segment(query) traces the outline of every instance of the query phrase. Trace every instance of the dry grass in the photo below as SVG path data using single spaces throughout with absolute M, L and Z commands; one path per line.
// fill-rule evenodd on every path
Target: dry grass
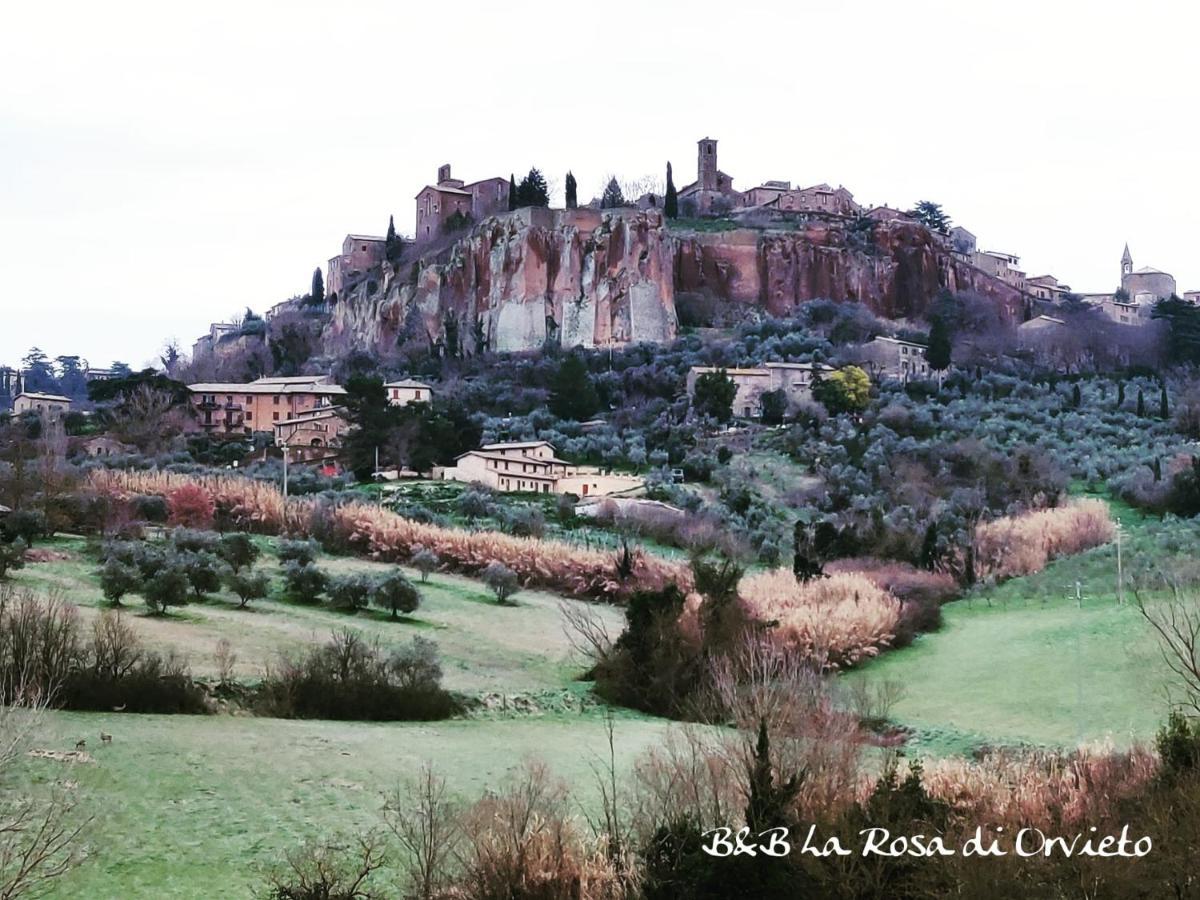
M 891 642 L 900 618 L 901 602 L 863 574 L 841 573 L 801 583 L 785 568 L 744 577 L 739 588 L 740 594 L 758 620 L 779 622 L 772 633 L 785 647 L 822 668 L 843 668 L 875 655 Z
M 976 531 L 976 551 L 979 576 L 1001 579 L 1032 574 L 1041 570 L 1053 559 L 1082 552 L 1111 541 L 1115 534 L 1115 526 L 1106 503 L 1097 499 L 1083 499 L 1062 507 L 1034 511 L 1015 516 L 1003 517 L 980 525 Z

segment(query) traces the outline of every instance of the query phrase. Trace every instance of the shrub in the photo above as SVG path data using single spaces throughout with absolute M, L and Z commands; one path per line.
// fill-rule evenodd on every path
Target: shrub
M 243 531 L 222 535 L 216 549 L 217 554 L 236 574 L 244 567 L 252 567 L 259 557 L 261 552 L 250 536 Z
M 224 581 L 228 590 L 238 596 L 240 601 L 239 606 L 244 609 L 250 601 L 265 598 L 269 592 L 270 582 L 268 576 L 263 572 L 254 573 L 247 571 L 235 571 L 230 569 L 225 572 Z
M 1084 499 L 1065 506 L 994 519 L 977 527 L 975 533 L 975 550 L 979 575 L 1006 578 L 1030 574 L 1041 570 L 1053 559 L 1078 553 L 1111 541 L 1115 534 L 1115 526 L 1106 503 L 1096 499 Z
M 199 529 L 210 529 L 213 525 L 215 505 L 211 495 L 199 485 L 184 483 L 167 494 L 168 514 L 168 522 L 175 525 Z
M 346 611 L 355 612 L 366 607 L 370 599 L 374 586 L 370 578 L 360 573 L 333 577 L 329 581 L 327 591 L 331 606 Z
M 113 557 L 106 560 L 100 570 L 99 577 L 102 592 L 105 598 L 115 606 L 120 606 L 122 598 L 127 594 L 137 592 L 141 586 L 141 575 L 136 566 L 122 561 L 117 558 Z
M 132 505 L 134 513 L 139 519 L 152 523 L 166 523 L 169 517 L 169 508 L 166 499 L 162 496 L 138 494 L 132 498 Z
M 0 523 L 0 530 L 7 541 L 14 542 L 18 539 L 22 540 L 27 548 L 34 546 L 36 540 L 47 535 L 47 523 L 46 516 L 39 510 L 18 509 L 8 514 Z
M 303 564 L 296 560 L 289 560 L 284 566 L 285 593 L 291 601 L 309 604 L 316 603 L 329 587 L 329 577 L 315 566 Z
M 377 644 L 367 643 L 361 635 L 349 629 L 334 631 L 330 641 L 300 657 L 284 657 L 276 669 L 264 679 L 260 692 L 260 707 L 266 714 L 283 717 L 384 721 L 395 720 L 430 720 L 448 717 L 458 711 L 458 703 L 439 685 L 440 667 L 430 665 L 430 654 L 436 651 L 431 642 L 414 645 L 414 649 L 395 666 L 385 657 Z
M 185 553 L 202 553 L 215 554 L 219 546 L 219 537 L 214 532 L 178 527 L 170 533 L 169 539 L 172 546 L 178 551 Z
M 434 691 L 440 688 L 442 672 L 435 642 L 418 636 L 413 638 L 410 644 L 394 649 L 388 657 L 387 664 L 389 673 L 397 686 L 404 690 L 417 691 Z
M 395 570 L 377 581 L 374 585 L 371 595 L 372 604 L 383 609 L 389 610 L 392 618 L 396 618 L 399 613 L 410 614 L 419 607 L 421 596 L 417 589 L 400 570 Z
M 427 582 L 428 576 L 437 569 L 439 562 L 437 554 L 430 550 L 423 547 L 418 547 L 413 554 L 411 561 L 412 566 L 417 569 L 420 574 L 420 579 L 422 583 Z
M 746 577 L 739 586 L 740 593 L 755 617 L 762 621 L 777 621 L 778 625 L 770 633 L 775 640 L 820 667 L 843 668 L 875 655 L 892 642 L 902 609 L 899 601 L 864 575 L 841 573 L 801 582 L 790 571 L 777 569 Z
M 6 579 L 11 571 L 22 568 L 25 563 L 25 553 L 27 546 L 23 539 L 18 538 L 8 543 L 0 542 L 0 580 Z
M 181 552 L 167 563 L 172 566 L 180 568 L 184 573 L 196 599 L 200 600 L 205 594 L 219 590 L 221 585 L 221 574 L 218 558 L 208 552 Z
M 186 605 L 190 584 L 187 572 L 176 564 L 168 562 L 153 575 L 145 580 L 142 586 L 141 593 L 152 612 L 157 615 L 165 615 L 169 607 Z
M 501 562 L 493 560 L 482 571 L 481 578 L 496 597 L 497 603 L 507 606 L 511 598 L 519 591 L 519 580 L 517 575 Z
M 319 548 L 315 542 L 308 540 L 283 540 L 278 543 L 277 552 L 280 562 L 285 563 L 294 562 L 301 566 L 308 566 L 315 561 Z

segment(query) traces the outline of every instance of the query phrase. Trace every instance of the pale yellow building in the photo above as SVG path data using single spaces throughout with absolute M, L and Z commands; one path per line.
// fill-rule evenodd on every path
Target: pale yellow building
M 811 388 L 814 371 L 819 367 L 809 363 L 766 362 L 762 367 L 744 368 L 726 368 L 703 366 L 691 367 L 687 376 L 686 387 L 689 399 L 694 398 L 696 381 L 703 374 L 722 372 L 735 384 L 736 392 L 732 406 L 734 416 L 745 418 L 756 418 L 762 415 L 762 394 L 782 390 L 786 395 L 788 411 L 792 412 L 800 404 L 811 400 Z M 833 367 L 819 364 L 821 372 L 833 372 Z
M 565 494 L 574 494 L 580 497 L 601 496 L 630 491 L 642 487 L 643 480 L 635 476 L 587 466 L 578 466 L 557 457 L 555 448 L 547 441 L 493 443 L 460 455 L 455 466 L 434 470 L 434 477 L 439 479 L 482 484 L 499 491 Z
M 188 386 L 194 416 L 192 429 L 216 436 L 238 436 L 261 432 L 273 433 L 276 424 L 293 419 L 302 414 L 336 405 L 345 396 L 345 390 L 325 376 L 263 377 L 251 383 L 199 383 Z
M 57 395 L 32 392 L 22 392 L 15 397 L 13 403 L 13 413 L 19 415 L 32 412 L 49 419 L 56 419 L 66 415 L 70 411 L 71 401 L 68 397 Z
M 393 406 L 405 406 L 411 403 L 427 403 L 432 400 L 433 390 L 429 384 L 409 379 L 403 379 L 385 384 L 389 404 Z
M 276 446 L 302 447 L 328 447 L 337 448 L 341 446 L 343 433 L 349 428 L 349 423 L 346 419 L 341 408 L 333 407 L 312 409 L 291 418 L 279 421 L 274 423 L 274 442 Z

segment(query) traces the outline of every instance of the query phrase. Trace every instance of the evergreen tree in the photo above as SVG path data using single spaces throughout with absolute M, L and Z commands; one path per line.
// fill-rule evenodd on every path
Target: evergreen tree
M 1117 408 L 1120 409 L 1123 405 L 1125 401 L 1125 382 L 1118 382 L 1118 389 Z
M 1151 468 L 1155 483 L 1162 481 L 1162 470 L 1161 461 L 1157 456 L 1152 460 Z
M 579 421 L 583 421 L 593 416 L 599 407 L 598 393 L 592 382 L 584 360 L 578 354 L 572 353 L 563 360 L 552 381 L 549 408 L 558 418 Z
M 601 200 L 601 208 L 605 209 L 618 208 L 627 205 L 620 186 L 616 178 L 612 177 L 607 184 L 603 192 Z
M 532 167 L 529 172 L 517 187 L 516 192 L 517 207 L 521 208 L 528 207 L 547 207 L 549 203 L 548 187 L 543 175 L 536 167 Z
M 792 810 L 801 786 L 800 777 L 793 775 L 785 781 L 776 782 L 770 756 L 770 746 L 766 718 L 761 718 L 755 750 L 749 766 L 749 787 L 745 821 L 751 832 L 755 834 L 777 827 L 787 827 L 793 824 L 794 817 Z
M 1159 416 L 1164 420 L 1168 419 L 1170 415 L 1168 397 L 1168 393 L 1166 385 L 1164 381 L 1161 385 L 1160 396 L 1160 403 Z
M 576 180 L 571 171 L 568 171 L 565 181 L 565 204 L 567 209 L 573 209 L 577 208 L 577 185 Z
M 930 571 L 935 571 L 938 560 L 938 533 L 936 520 L 930 520 L 925 533 L 919 560 L 920 568 Z
M 396 231 L 394 223 L 394 216 L 389 216 L 389 222 L 385 240 L 385 256 L 388 261 L 395 261 L 398 257 L 402 248 L 402 242 Z
M 949 326 L 944 317 L 936 314 L 932 319 L 929 337 L 929 342 L 926 354 L 926 359 L 931 369 L 935 371 L 943 371 L 950 367 L 952 355 L 952 340 Z
M 514 175 L 510 173 L 508 208 L 511 211 L 518 208 L 518 193 Z
M 1082 400 L 1081 393 L 1081 389 L 1079 385 L 1075 384 L 1072 390 L 1072 406 L 1077 409 L 1080 408 Z
M 319 305 L 324 303 L 325 295 L 323 278 L 321 269 L 318 267 L 313 272 L 311 284 L 311 302 L 315 305 Z
M 707 415 L 723 423 L 729 421 L 733 415 L 733 403 L 737 393 L 736 384 L 728 376 L 724 369 L 718 371 L 702 373 L 696 380 L 693 392 L 692 407 L 700 415 Z
M 671 163 L 667 162 L 666 189 L 664 200 L 664 213 L 667 218 L 674 219 L 678 217 L 678 195 L 673 180 Z
M 1137 417 L 1141 418 L 1145 416 L 1145 403 L 1143 391 L 1139 388 L 1137 396 L 1136 413 Z
M 915 218 L 931 230 L 946 234 L 951 226 L 951 219 L 943 210 L 940 204 L 930 201 L 919 201 L 915 208 L 909 211 L 909 215 Z

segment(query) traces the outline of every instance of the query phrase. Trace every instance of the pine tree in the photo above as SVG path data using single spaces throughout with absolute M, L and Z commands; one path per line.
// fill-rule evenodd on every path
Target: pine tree
M 577 208 L 577 183 L 571 171 L 568 171 L 565 182 L 565 204 L 567 209 L 573 209 Z
M 1169 419 L 1169 407 L 1167 387 L 1164 381 L 1161 385 L 1160 398 L 1160 405 L 1159 416 L 1164 420 Z
M 801 786 L 800 777 L 793 775 L 785 781 L 776 782 L 770 756 L 770 746 L 766 718 L 761 718 L 757 741 L 752 759 L 748 767 L 748 800 L 745 815 L 746 823 L 752 833 L 759 833 L 768 829 L 792 824 L 792 808 Z
M 611 177 L 604 190 L 601 200 L 601 208 L 605 209 L 618 208 L 626 205 L 626 201 L 623 195 L 620 185 L 615 177 Z
M 666 191 L 664 201 L 664 213 L 667 218 L 674 219 L 678 217 L 678 197 L 676 189 L 673 182 L 671 165 L 669 161 L 667 164 L 666 185 Z
M 517 187 L 514 174 L 510 174 L 508 208 L 511 211 L 517 209 L 518 205 L 518 200 Z
M 517 207 L 547 207 L 549 203 L 548 187 L 543 175 L 536 167 L 532 167 L 529 172 L 517 187 L 516 192 Z
M 323 304 L 325 299 L 324 284 L 321 270 L 319 267 L 314 270 L 311 285 L 311 302 L 315 305 Z
M 929 337 L 929 342 L 926 354 L 926 359 L 931 369 L 935 371 L 943 371 L 950 366 L 952 354 L 952 344 L 950 330 L 948 325 L 942 316 L 934 316 L 931 321 L 931 327 Z
M 598 393 L 592 382 L 585 362 L 578 354 L 572 353 L 564 359 L 553 379 L 548 406 L 555 415 L 562 419 L 583 421 L 593 416 L 599 407 Z

